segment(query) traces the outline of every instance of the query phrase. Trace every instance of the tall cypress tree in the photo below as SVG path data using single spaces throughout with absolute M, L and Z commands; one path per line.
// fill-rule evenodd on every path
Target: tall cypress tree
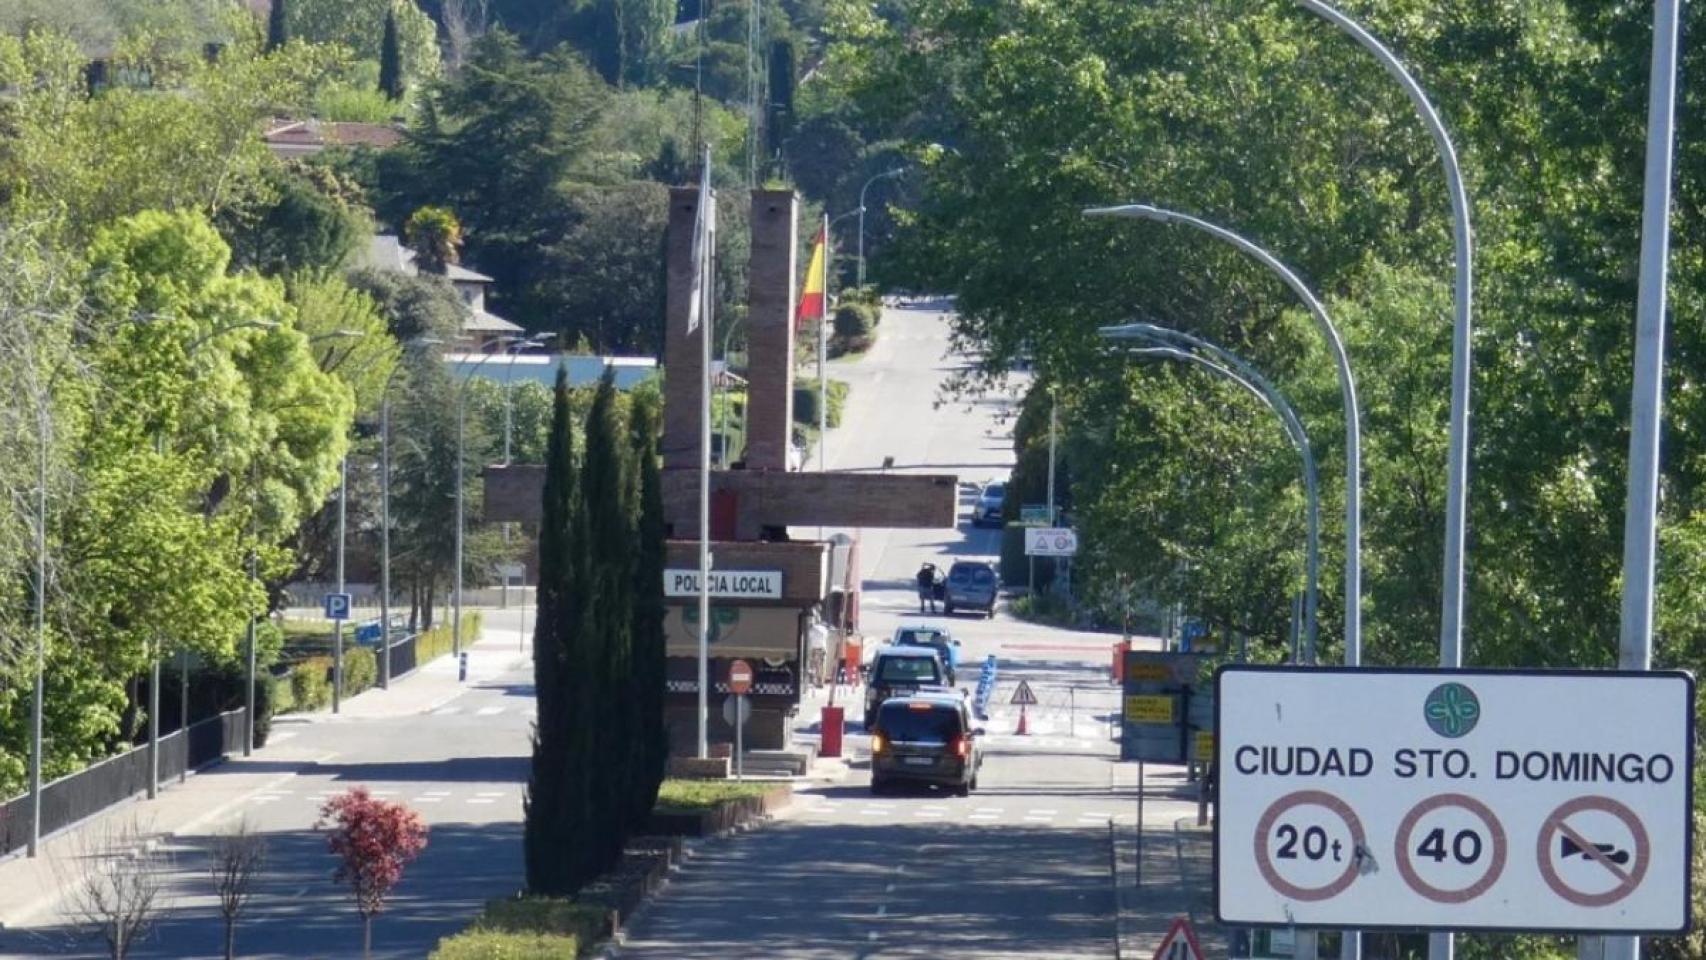
M 660 465 L 658 457 L 659 412 L 652 394 L 635 394 L 630 411 L 632 457 L 638 495 L 635 544 L 636 553 L 633 598 L 631 691 L 629 695 L 635 714 L 635 750 L 636 768 L 629 809 L 643 822 L 655 804 L 667 763 L 668 735 L 664 722 L 666 671 L 665 608 L 663 586 L 666 552 Z
M 576 705 L 572 698 L 577 665 L 571 659 L 574 628 L 580 611 L 575 536 L 580 503 L 573 449 L 566 371 L 560 368 L 556 380 L 552 420 L 547 447 L 540 536 L 537 611 L 533 654 L 537 708 L 529 782 L 524 800 L 524 854 L 528 890 L 541 895 L 568 895 L 578 888 L 575 852 L 578 832 L 584 830 L 585 810 L 576 793 L 584 778 L 576 779 L 576 767 L 587 764 L 584 727 L 575 723 Z
M 403 97 L 405 90 L 401 59 L 401 54 L 395 8 L 387 9 L 382 42 L 380 61 L 379 89 L 390 101 L 398 101 Z
M 286 0 L 273 0 L 269 12 L 266 50 L 270 52 L 284 46 L 288 39 Z
M 615 866 L 627 835 L 636 825 L 636 816 L 630 809 L 636 772 L 634 713 L 629 697 L 632 667 L 631 647 L 635 550 L 631 485 L 629 477 L 626 434 L 622 426 L 612 372 L 599 383 L 586 423 L 586 456 L 580 487 L 589 545 L 588 609 L 583 620 L 588 629 L 580 641 L 586 645 L 590 668 L 598 678 L 597 691 L 588 691 L 600 708 L 593 732 L 603 762 L 595 786 L 598 830 L 587 838 L 598 845 L 592 853 L 600 871 Z

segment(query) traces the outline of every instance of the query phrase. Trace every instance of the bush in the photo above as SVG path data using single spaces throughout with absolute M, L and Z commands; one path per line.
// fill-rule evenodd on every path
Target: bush
M 607 913 L 604 909 L 580 904 L 561 898 L 522 897 L 488 901 L 481 915 L 463 932 L 442 940 L 431 957 L 435 960 L 556 960 L 575 957 L 582 946 L 589 945 L 603 937 L 606 931 Z
M 293 704 L 287 704 L 282 701 L 288 698 L 290 688 L 268 673 L 260 672 L 256 678 L 256 714 L 254 724 L 255 747 L 264 746 L 269 738 L 272 718 L 280 713 L 287 712 Z
M 575 938 L 547 934 L 476 930 L 470 930 L 444 938 L 430 955 L 430 960 L 561 960 L 576 957 L 579 947 Z
M 374 651 L 365 647 L 358 646 L 346 649 L 344 657 L 343 696 L 352 697 L 373 687 L 377 681 L 377 661 Z
M 432 660 L 450 653 L 454 646 L 454 633 L 451 623 L 443 623 L 419 634 L 416 643 L 416 665 L 423 665 Z M 481 615 L 477 612 L 464 613 L 463 622 L 466 645 L 471 646 L 479 640 L 482 626 Z
M 868 338 L 876 326 L 878 311 L 870 305 L 860 302 L 843 301 L 836 309 L 833 320 L 833 329 L 836 337 L 849 340 Z
M 296 711 L 317 711 L 329 705 L 331 698 L 330 674 L 332 667 L 332 659 L 325 657 L 309 657 L 293 665 L 289 674 L 291 694 Z
M 796 422 L 816 426 L 818 419 L 818 391 L 815 383 L 810 385 L 799 385 L 794 388 L 794 418 Z M 830 380 L 827 384 L 828 403 L 827 410 L 827 426 L 834 428 L 840 425 L 844 408 L 850 388 L 846 381 Z

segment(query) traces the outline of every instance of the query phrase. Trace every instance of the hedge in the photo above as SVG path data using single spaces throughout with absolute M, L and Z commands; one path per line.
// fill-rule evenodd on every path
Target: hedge
M 422 665 L 441 656 L 451 653 L 454 647 L 454 636 L 453 625 L 449 622 L 440 624 L 420 633 L 416 642 L 416 665 Z M 466 646 L 470 646 L 479 640 L 482 625 L 481 614 L 477 612 L 470 612 L 463 615 L 464 636 L 467 640 Z
M 794 418 L 796 422 L 813 426 L 818 423 L 818 386 L 814 383 L 797 385 L 794 392 Z M 827 412 L 827 425 L 832 428 L 840 426 L 844 407 L 850 390 L 849 386 L 845 381 L 829 380 L 827 384 L 828 403 Z
M 435 960 L 530 960 L 537 957 L 565 958 L 576 956 L 580 947 L 594 943 L 604 935 L 608 913 L 602 908 L 583 905 L 561 898 L 519 897 L 487 901 L 483 911 L 465 931 L 442 940 L 431 957 Z
M 576 938 L 547 934 L 476 930 L 470 930 L 444 938 L 430 955 L 430 960 L 562 960 L 575 957 L 580 947 Z

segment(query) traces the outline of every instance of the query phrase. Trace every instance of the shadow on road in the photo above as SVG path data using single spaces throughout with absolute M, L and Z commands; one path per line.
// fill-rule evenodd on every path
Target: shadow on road
M 522 886 L 520 824 L 434 824 L 423 856 L 406 871 L 393 899 L 374 925 L 375 958 L 421 958 L 443 937 L 457 931 L 491 898 L 504 896 Z M 348 891 L 330 881 L 334 863 L 322 835 L 306 830 L 267 833 L 268 859 L 257 896 L 237 929 L 238 954 L 245 957 L 359 957 L 362 928 Z M 222 923 L 212 898 L 215 889 L 207 876 L 206 837 L 197 837 L 173 846 L 176 883 L 168 887 L 166 915 L 131 955 L 136 958 L 223 958 Z M 99 944 L 68 923 L 26 930 L 0 930 L 0 954 L 23 956 L 103 956 Z

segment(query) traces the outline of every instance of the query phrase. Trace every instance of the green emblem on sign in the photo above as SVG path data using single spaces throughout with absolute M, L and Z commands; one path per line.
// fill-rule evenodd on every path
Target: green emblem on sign
M 1471 732 L 1478 722 L 1481 712 L 1478 698 L 1472 690 L 1463 684 L 1453 682 L 1440 685 L 1430 692 L 1424 703 L 1424 716 L 1428 725 L 1436 734 L 1449 738 L 1459 738 Z

